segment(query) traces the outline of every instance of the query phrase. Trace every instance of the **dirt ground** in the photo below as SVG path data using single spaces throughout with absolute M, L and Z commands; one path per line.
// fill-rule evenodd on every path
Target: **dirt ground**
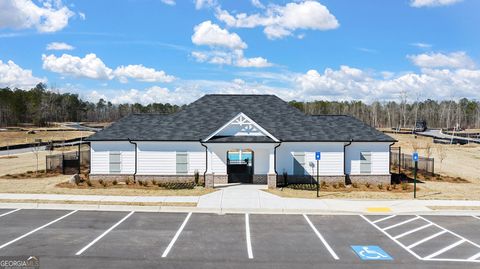
M 33 152 L 27 152 L 29 153 L 24 153 L 7 156 L 0 156 L 0 176 L 8 174 L 13 174 L 24 173 L 28 171 L 36 171 L 37 166 L 36 157 Z M 46 160 L 46 156 L 52 154 L 60 154 L 65 151 L 58 149 L 52 152 L 48 151 L 40 151 L 38 154 L 38 170 L 45 170 Z M 65 148 L 65 150 L 74 149 L 70 146 L 69 148 Z
M 35 139 L 42 139 L 42 141 L 47 142 L 51 140 L 63 140 L 74 139 L 74 138 L 90 136 L 94 132 L 82 131 L 38 131 L 34 134 L 27 134 L 27 131 L 2 131 L 0 134 L 0 146 L 3 146 L 19 144 L 26 144 L 35 142 Z
M 66 175 L 61 175 L 55 177 L 35 179 L 0 179 L 0 192 L 5 193 L 32 193 L 55 194 L 99 195 L 114 195 L 137 196 L 197 196 L 206 194 L 215 191 L 213 190 L 209 190 L 202 187 L 197 187 L 193 189 L 165 190 L 158 189 L 154 190 L 147 189 L 113 188 L 98 188 L 86 189 L 66 188 L 56 187 L 57 184 L 68 180 L 72 176 Z
M 435 158 L 435 173 L 444 174 L 449 176 L 465 178 L 473 183 L 480 183 L 480 144 L 454 145 L 434 144 L 432 138 L 420 136 L 415 137 L 414 135 L 400 134 L 387 134 L 400 141 L 392 146 L 401 146 L 402 152 L 410 154 L 417 148 L 419 155 L 424 157 L 428 157 L 427 148 L 430 147 L 431 149 L 430 157 Z M 441 158 L 442 152 L 444 152 L 444 158 L 442 161 Z
M 480 200 L 480 184 L 466 183 L 431 182 L 418 183 L 417 199 L 434 200 Z M 344 190 L 340 191 L 321 191 L 319 199 L 391 199 L 413 199 L 413 192 L 395 192 L 361 191 L 353 191 Z M 316 199 L 316 191 L 300 190 L 296 190 L 287 188 L 272 190 L 266 190 L 270 193 L 284 197 L 292 197 Z

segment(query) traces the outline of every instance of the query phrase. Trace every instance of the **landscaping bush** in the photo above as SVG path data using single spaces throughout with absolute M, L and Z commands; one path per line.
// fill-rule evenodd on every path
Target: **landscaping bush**
M 366 182 L 365 185 L 366 188 L 370 188 L 371 186 L 372 185 L 368 182 Z
M 86 180 L 86 184 L 90 187 L 94 186 L 93 185 L 91 181 L 90 180 Z
M 133 183 L 131 179 L 127 178 L 125 182 L 127 186 L 128 185 L 131 185 Z
M 191 182 L 159 182 L 158 185 L 159 187 L 167 189 L 194 189 L 196 184 L 194 181 L 189 181 Z
M 345 184 L 346 183 L 340 182 L 339 184 L 339 188 L 345 188 L 346 187 Z
M 378 189 L 382 190 L 383 189 L 383 185 L 384 184 L 380 183 L 378 184 L 377 185 Z
M 328 185 L 325 181 L 321 181 L 320 184 L 321 187 L 324 188 L 328 187 Z
M 117 185 L 118 183 L 118 181 L 117 180 L 113 180 L 112 183 L 113 185 Z
M 401 185 L 402 190 L 407 190 L 408 188 L 408 183 L 404 182 L 402 182 Z
M 316 190 L 317 186 L 316 184 L 302 184 L 296 183 L 294 184 L 289 184 L 288 187 L 292 189 L 299 190 Z
M 332 186 L 335 190 L 336 189 L 338 188 L 338 184 L 337 183 L 333 183 Z
M 353 188 L 358 188 L 359 187 L 358 184 L 359 183 L 353 182 L 352 185 Z

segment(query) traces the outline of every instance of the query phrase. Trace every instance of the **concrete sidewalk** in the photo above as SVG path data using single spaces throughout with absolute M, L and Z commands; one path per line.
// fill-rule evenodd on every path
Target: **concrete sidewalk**
M 25 208 L 56 208 L 87 209 L 130 210 L 145 211 L 182 211 L 227 213 L 236 212 L 267 213 L 302 213 L 335 214 L 366 214 L 370 213 L 407 214 L 433 214 L 437 213 L 460 214 L 480 214 L 480 201 L 450 200 L 356 200 L 334 199 L 318 199 L 284 198 L 265 192 L 267 185 L 227 185 L 225 186 L 217 186 L 217 191 L 203 196 L 117 196 L 83 195 L 30 194 L 22 194 L 0 193 L 0 200 L 10 200 L 15 203 L 6 202 L 0 203 L 0 207 L 10 207 L 15 206 Z M 153 206 L 141 206 L 127 205 L 129 203 L 197 203 L 197 207 Z M 447 207 L 443 210 L 432 210 L 431 206 Z M 127 203 L 126 205 L 108 205 L 109 202 L 116 203 Z M 458 210 L 459 207 L 475 210 Z M 31 200 L 42 201 L 36 203 Z M 51 205 L 47 201 L 52 201 Z M 85 201 L 85 205 L 80 204 Z

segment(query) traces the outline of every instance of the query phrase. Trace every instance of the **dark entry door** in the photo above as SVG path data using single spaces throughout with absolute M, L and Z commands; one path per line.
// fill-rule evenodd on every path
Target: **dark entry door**
M 252 181 L 252 166 L 250 166 L 246 163 L 238 163 L 233 164 L 228 164 L 227 170 L 228 176 L 228 183 L 251 183 Z

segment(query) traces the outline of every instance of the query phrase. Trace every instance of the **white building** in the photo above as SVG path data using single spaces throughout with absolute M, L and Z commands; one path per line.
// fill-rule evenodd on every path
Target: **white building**
M 286 181 L 291 182 L 309 181 L 317 178 L 317 170 L 321 181 L 351 182 L 364 181 L 390 183 L 389 160 L 390 145 L 396 140 L 350 116 L 336 115 L 326 115 L 312 116 L 305 114 L 274 95 L 206 95 L 178 112 L 170 115 L 152 114 L 134 114 L 126 117 L 90 137 L 91 147 L 91 179 L 112 179 L 123 180 L 127 178 L 138 180 L 192 180 L 197 171 L 204 180 L 207 188 L 214 184 L 232 182 L 268 184 L 270 188 L 275 188 L 278 182 Z M 316 152 L 321 152 L 317 168 Z

